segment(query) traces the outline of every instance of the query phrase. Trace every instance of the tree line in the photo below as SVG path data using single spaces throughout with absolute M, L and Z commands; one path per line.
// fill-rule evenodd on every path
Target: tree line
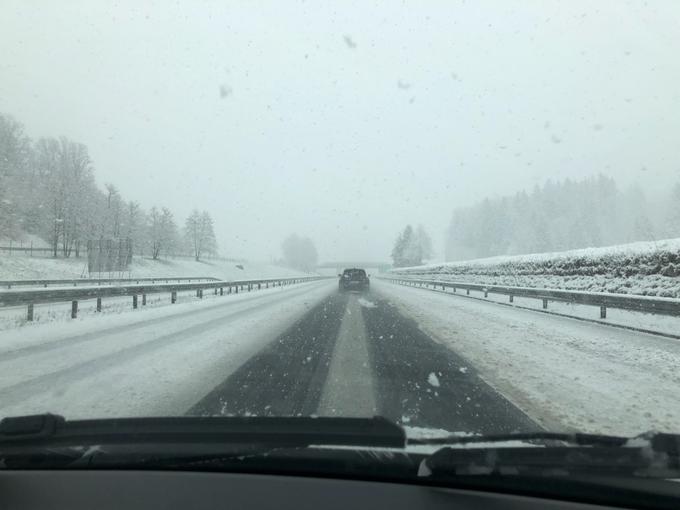
M 168 208 L 154 206 L 145 211 L 138 202 L 125 200 L 114 185 L 108 183 L 103 191 L 95 184 L 95 170 L 86 146 L 65 137 L 49 137 L 32 140 L 25 134 L 23 125 L 11 117 L 0 113 L 0 239 L 19 240 L 24 233 L 36 235 L 49 243 L 54 257 L 80 256 L 88 240 L 111 239 L 131 239 L 134 253 L 157 259 L 164 255 L 175 254 L 191 255 L 197 260 L 207 254 L 216 254 L 217 248 L 213 220 L 208 212 L 193 210 L 180 231 L 172 212 Z
M 567 180 L 560 182 L 548 181 L 542 186 L 536 186 L 531 193 L 521 191 L 512 196 L 484 200 L 471 207 L 456 209 L 452 215 L 445 242 L 445 258 L 450 261 L 472 259 L 492 256 L 547 252 L 652 240 L 663 238 L 680 237 L 680 182 L 674 186 L 666 199 L 651 206 L 639 186 L 632 186 L 624 190 L 618 188 L 614 179 L 601 175 L 579 181 Z

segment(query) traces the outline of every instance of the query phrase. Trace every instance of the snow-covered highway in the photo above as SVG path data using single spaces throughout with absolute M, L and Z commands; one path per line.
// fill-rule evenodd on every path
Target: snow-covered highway
M 369 294 L 338 293 L 336 281 L 327 280 L 168 306 L 9 329 L 0 332 L 0 412 L 1 416 L 47 412 L 60 413 L 70 418 L 191 414 L 324 415 L 356 416 L 378 414 L 414 426 L 445 429 L 454 432 L 498 433 L 542 428 L 630 434 L 654 428 L 672 431 L 680 426 L 680 341 L 673 340 L 427 291 L 375 281 Z M 645 405 L 644 398 L 653 398 L 654 406 Z

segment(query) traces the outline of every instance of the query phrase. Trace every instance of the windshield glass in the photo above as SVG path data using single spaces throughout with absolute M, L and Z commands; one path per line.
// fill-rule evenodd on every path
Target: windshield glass
M 650 431 L 680 433 L 680 285 L 680 4 L 672 1 L 566 1 L 336 2 L 180 2 L 8 1 L 0 24 L 0 418 L 51 412 L 72 419 L 177 416 L 385 417 L 413 438 L 547 432 L 578 432 L 631 437 Z

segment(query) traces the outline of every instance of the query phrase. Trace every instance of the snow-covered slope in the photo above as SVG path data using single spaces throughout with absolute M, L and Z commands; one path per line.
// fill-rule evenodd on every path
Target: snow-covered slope
M 393 273 L 427 276 L 459 281 L 491 284 L 636 294 L 667 297 L 680 297 L 680 238 L 653 242 L 642 242 L 599 248 L 591 248 L 558 252 L 511 256 L 505 256 L 396 269 Z
M 112 274 L 111 277 L 197 276 L 212 277 L 223 279 L 241 279 L 292 276 L 297 276 L 303 274 L 297 271 L 267 264 L 251 262 L 229 262 L 221 260 L 214 260 L 197 262 L 192 259 L 181 259 L 157 260 L 135 257 L 129 272 Z M 51 279 L 62 278 L 87 278 L 87 260 L 82 258 L 57 259 L 0 254 L 0 280 L 29 279 L 47 278 Z M 236 267 L 240 265 L 243 269 Z

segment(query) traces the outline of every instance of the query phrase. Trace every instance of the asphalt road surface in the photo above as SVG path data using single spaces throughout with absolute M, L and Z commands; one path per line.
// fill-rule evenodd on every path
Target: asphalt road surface
M 434 341 L 421 331 L 416 323 L 401 314 L 377 293 L 333 292 L 265 348 L 256 354 L 188 411 L 190 415 L 287 415 L 370 416 L 378 414 L 406 425 L 486 434 L 538 430 L 538 425 L 481 379 L 475 370 L 464 358 Z

